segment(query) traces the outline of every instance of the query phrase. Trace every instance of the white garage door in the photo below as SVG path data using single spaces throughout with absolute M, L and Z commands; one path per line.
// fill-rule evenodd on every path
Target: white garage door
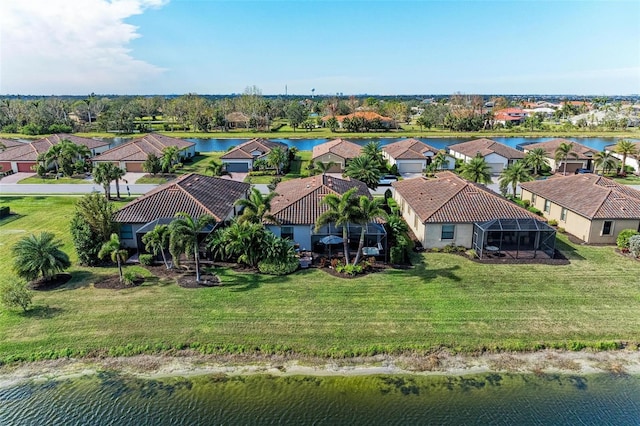
M 503 163 L 487 163 L 489 167 L 490 166 L 492 174 L 499 174 L 502 172 L 503 168 Z
M 401 173 L 421 173 L 423 168 L 423 163 L 421 162 L 400 162 L 402 163 L 398 163 L 398 171 Z

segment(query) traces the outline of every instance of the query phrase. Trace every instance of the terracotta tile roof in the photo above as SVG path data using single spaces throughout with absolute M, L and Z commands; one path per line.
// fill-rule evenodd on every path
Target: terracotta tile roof
M 241 112 L 235 111 L 237 112 L 232 112 L 226 115 L 225 120 L 229 122 L 239 123 L 238 122 L 244 123 L 249 121 L 250 119 L 247 115 Z
M 273 141 L 261 138 L 255 138 L 245 142 L 231 150 L 222 156 L 221 159 L 252 159 L 253 157 L 251 153 L 255 151 L 259 151 L 261 157 L 269 153 L 274 147 L 280 147 L 286 150 L 289 149 L 287 145 L 281 142 Z
M 526 153 L 489 139 L 482 138 L 449 146 L 448 148 L 450 152 L 454 151 L 470 157 L 475 157 L 479 152 L 482 157 L 495 153 L 507 159 L 523 159 Z
M 36 161 L 39 154 L 47 152 L 51 146 L 55 145 L 64 139 L 66 139 L 78 145 L 84 145 L 91 149 L 100 147 L 110 144 L 107 142 L 99 141 L 92 139 L 79 137 L 67 134 L 56 134 L 35 141 L 30 143 L 22 143 L 19 145 L 8 149 L 0 153 L 0 161 Z
M 114 221 L 122 223 L 146 223 L 159 218 L 173 218 L 177 212 L 185 212 L 196 218 L 208 213 L 219 222 L 225 219 L 233 209 L 235 201 L 240 198 L 244 198 L 251 185 L 241 182 L 191 173 L 181 177 L 176 180 L 160 186 L 150 192 L 126 205 L 115 213 Z
M 506 108 L 495 111 L 495 114 L 503 114 L 511 116 L 516 115 L 524 116 L 526 111 L 522 110 L 524 109 L 511 107 L 512 108 Z
M 640 219 L 640 192 L 607 178 L 593 174 L 578 174 L 556 179 L 551 179 L 521 183 L 522 188 L 589 219 Z
M 615 146 L 616 148 L 617 144 L 612 144 L 604 147 L 605 152 L 606 151 L 615 152 Z M 640 141 L 626 140 L 632 143 L 639 152 L 640 152 Z
M 526 117 L 522 116 L 516 116 L 510 115 L 506 113 L 499 112 L 494 115 L 494 119 L 500 121 L 520 121 L 524 119 Z
M 545 220 L 485 188 L 467 181 L 450 172 L 437 173 L 437 179 L 428 179 L 423 177 L 403 180 L 392 184 L 397 192 L 411 207 L 423 223 L 467 223 L 482 222 L 497 219 L 535 219 L 541 221 Z
M 355 117 L 360 117 L 364 118 L 369 121 L 374 119 L 378 119 L 384 122 L 389 122 L 393 121 L 391 118 L 383 116 L 379 114 L 372 111 L 357 111 L 347 115 L 339 115 L 335 117 L 338 122 L 342 122 L 346 118 L 351 119 Z M 327 120 L 332 116 L 325 116 L 322 120 Z
M 357 187 L 356 196 L 364 195 L 370 198 L 372 197 L 365 183 L 356 180 L 342 179 L 326 175 L 318 175 L 307 178 L 286 181 L 278 184 L 275 190 L 278 195 L 271 201 L 271 214 L 277 218 L 283 225 L 296 224 L 313 225 L 319 215 L 327 211 L 327 207 L 321 201 L 327 193 L 342 195 L 353 187 Z
M 325 154 L 330 153 L 334 154 L 344 159 L 352 159 L 359 156 L 362 150 L 361 146 L 341 138 L 338 138 L 313 147 L 312 155 L 312 159 L 315 159 Z
M 382 150 L 386 152 L 391 157 L 395 159 L 416 159 L 425 160 L 425 153 L 432 152 L 434 155 L 441 151 L 417 139 L 410 138 L 389 144 L 382 147 Z
M 544 149 L 547 153 L 547 157 L 554 159 L 555 157 L 555 150 L 563 143 L 573 144 L 573 149 L 578 155 L 577 159 L 582 160 L 591 158 L 597 151 L 597 150 L 567 139 L 558 138 L 545 142 L 524 145 L 523 148 L 526 152 L 538 148 Z M 573 159 L 571 156 L 569 160 Z M 590 156 L 586 155 L 590 153 Z
M 162 156 L 162 151 L 165 147 L 172 146 L 177 146 L 181 151 L 195 145 L 195 143 L 184 140 L 155 133 L 151 133 L 143 137 L 135 139 L 110 149 L 98 156 L 94 157 L 94 161 L 145 161 L 150 153 L 152 153 L 159 157 Z

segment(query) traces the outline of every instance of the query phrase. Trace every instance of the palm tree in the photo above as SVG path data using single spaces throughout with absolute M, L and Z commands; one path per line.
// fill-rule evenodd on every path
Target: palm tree
M 142 237 L 142 241 L 145 245 L 145 249 L 151 252 L 156 256 L 160 252 L 162 255 L 163 261 L 167 269 L 171 269 L 171 268 L 166 258 L 165 249 L 169 248 L 169 242 L 170 234 L 168 225 L 159 225 Z
M 51 279 L 56 273 L 61 272 L 70 267 L 71 263 L 67 254 L 60 249 L 63 245 L 62 240 L 56 240 L 54 234 L 49 232 L 41 232 L 39 236 L 32 234 L 21 239 L 12 248 L 14 264 L 14 269 L 19 276 L 27 280 L 33 280 L 41 276 L 46 280 Z
M 517 183 L 529 181 L 533 179 L 528 171 L 524 161 L 517 161 L 502 171 L 499 180 L 501 185 L 504 185 L 505 189 L 508 185 L 512 185 L 513 197 L 516 198 L 516 193 Z
M 180 255 L 184 253 L 188 256 L 193 254 L 195 260 L 196 276 L 196 281 L 200 282 L 199 246 L 198 237 L 200 232 L 210 225 L 214 225 L 216 222 L 212 216 L 205 214 L 196 219 L 184 212 L 179 212 L 169 226 L 170 232 L 170 251 L 176 264 L 179 264 Z
M 491 166 L 488 165 L 486 161 L 482 156 L 478 154 L 468 162 L 463 165 L 462 168 L 461 174 L 464 178 L 472 181 L 478 183 L 488 184 L 492 182 L 491 175 Z
M 608 173 L 611 169 L 617 169 L 618 159 L 609 152 L 605 151 L 600 151 L 602 152 L 597 152 L 594 156 L 594 172 L 597 172 L 597 168 L 601 166 L 602 173 L 604 174 Z
M 344 175 L 364 182 L 370 189 L 377 189 L 380 176 L 380 171 L 376 162 L 370 156 L 361 155 L 351 160 L 345 170 Z
M 555 161 L 563 161 L 563 174 L 566 174 L 566 162 L 569 157 L 576 158 L 579 156 L 573 149 L 573 143 L 562 142 L 555 150 Z
M 107 200 L 111 199 L 110 192 L 110 184 L 113 179 L 117 166 L 110 162 L 99 162 L 94 168 L 93 172 L 93 176 L 94 182 L 103 186 Z
M 316 233 L 324 225 L 335 223 L 336 227 L 342 226 L 342 231 L 343 245 L 345 257 L 345 263 L 349 264 L 348 228 L 348 224 L 357 220 L 359 216 L 359 201 L 355 194 L 358 188 L 351 188 L 341 196 L 334 194 L 328 194 L 322 199 L 322 203 L 328 207 L 328 210 L 323 213 L 316 219 L 315 228 Z
M 55 167 L 56 174 L 58 174 L 61 161 L 63 157 L 63 152 L 64 144 L 59 143 L 52 146 L 43 154 L 41 158 L 45 163 L 44 165 L 47 169 L 52 163 Z
M 315 164 L 318 172 L 319 172 L 323 175 L 325 175 L 331 168 L 337 164 L 337 163 L 333 161 L 325 162 L 317 161 Z
M 219 257 L 228 256 L 232 258 L 236 258 L 238 262 L 254 267 L 265 257 L 265 248 L 263 243 L 269 233 L 260 223 L 242 222 L 235 220 L 228 227 L 218 230 L 209 241 L 208 248 Z
M 279 175 L 281 174 L 281 169 L 287 160 L 287 154 L 285 150 L 279 147 L 274 147 L 267 155 L 267 163 L 276 169 L 276 174 Z
M 544 148 L 535 148 L 525 154 L 524 161 L 525 165 L 533 169 L 533 175 L 536 176 L 538 175 L 538 171 L 544 167 L 549 165 L 549 161 L 547 157 L 547 154 Z
M 160 158 L 162 170 L 165 173 L 169 173 L 173 164 L 177 163 L 179 158 L 179 147 L 171 145 L 165 147 L 162 151 L 162 157 Z
M 103 259 L 108 256 L 112 261 L 117 263 L 119 274 L 120 282 L 124 281 L 123 280 L 122 262 L 126 260 L 127 253 L 126 249 L 121 248 L 119 237 L 116 233 L 113 233 L 108 241 L 103 244 L 98 254 L 99 259 Z
M 441 170 L 448 161 L 445 153 L 442 149 L 434 156 L 431 163 L 433 168 L 436 170 Z
M 126 173 L 124 170 L 119 167 L 115 166 L 111 169 L 111 173 L 110 176 L 111 180 L 115 181 L 115 183 L 117 194 L 117 198 L 120 199 L 120 188 L 119 183 L 120 179 L 122 179 Z
M 270 203 L 277 194 L 275 192 L 271 192 L 265 197 L 257 188 L 252 188 L 248 198 L 244 199 L 238 199 L 235 203 L 235 205 L 243 207 L 243 213 L 239 218 L 239 222 L 243 222 L 247 221 L 253 223 L 257 223 L 262 224 L 264 220 L 277 224 L 280 222 L 268 212 L 272 209 Z
M 366 229 L 367 229 L 367 224 L 376 218 L 381 217 L 387 217 L 386 211 L 382 208 L 386 201 L 382 198 L 377 198 L 371 199 L 366 196 L 362 196 L 359 198 L 358 209 L 358 217 L 354 222 L 361 225 L 361 231 L 358 248 L 353 264 L 356 265 L 359 261 L 362 254 L 362 250 L 364 246 Z
M 373 160 L 374 163 L 377 164 L 377 168 L 380 169 L 384 168 L 385 164 L 386 163 L 382 154 L 382 151 L 380 147 L 380 143 L 376 141 L 371 141 L 365 145 L 362 149 L 362 154 L 360 155 L 366 156 Z
M 226 175 L 231 175 L 226 169 L 225 165 L 221 163 L 219 163 L 214 160 L 210 160 L 210 161 L 205 169 L 205 172 L 211 172 L 212 177 L 213 176 L 217 176 L 218 177 Z
M 624 174 L 627 156 L 633 156 L 638 154 L 638 150 L 636 146 L 633 142 L 626 140 L 620 140 L 616 145 L 614 149 L 615 152 L 622 155 L 622 160 L 620 166 L 620 174 Z

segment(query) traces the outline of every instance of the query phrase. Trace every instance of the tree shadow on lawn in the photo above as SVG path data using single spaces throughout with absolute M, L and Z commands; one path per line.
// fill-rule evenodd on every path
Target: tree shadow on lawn
M 392 275 L 413 276 L 417 277 L 427 282 L 440 277 L 456 282 L 459 282 L 463 280 L 454 272 L 462 268 L 458 265 L 441 268 L 428 268 L 425 262 L 420 262 L 412 269 L 392 270 L 388 270 L 388 274 Z
M 234 287 L 230 290 L 233 292 L 244 292 L 256 289 L 265 284 L 276 284 L 285 282 L 291 279 L 287 276 L 268 276 L 257 273 L 251 274 L 236 274 L 229 276 L 219 276 L 223 287 Z
M 39 319 L 49 319 L 62 313 L 64 310 L 60 308 L 56 307 L 51 307 L 48 305 L 37 305 L 30 308 L 25 312 L 22 313 L 24 317 Z

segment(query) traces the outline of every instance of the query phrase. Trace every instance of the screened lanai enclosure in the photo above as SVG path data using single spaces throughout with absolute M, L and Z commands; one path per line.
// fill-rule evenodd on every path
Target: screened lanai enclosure
M 388 254 L 387 236 L 384 226 L 380 223 L 370 222 L 365 225 L 365 240 L 363 250 L 364 256 L 373 256 L 381 260 L 388 260 Z M 316 253 L 321 253 L 326 255 L 330 253 L 337 256 L 344 256 L 342 240 L 337 244 L 323 244 L 322 239 L 331 236 L 342 237 L 343 228 L 332 223 L 322 227 L 311 235 L 311 240 L 312 250 Z M 352 255 L 355 255 L 355 251 L 358 247 L 362 229 L 362 225 L 359 224 L 347 223 L 349 251 L 353 250 Z
M 556 230 L 544 222 L 533 219 L 497 219 L 479 223 L 474 223 L 473 240 L 473 248 L 479 258 L 496 257 L 527 258 L 553 258 L 555 250 Z

